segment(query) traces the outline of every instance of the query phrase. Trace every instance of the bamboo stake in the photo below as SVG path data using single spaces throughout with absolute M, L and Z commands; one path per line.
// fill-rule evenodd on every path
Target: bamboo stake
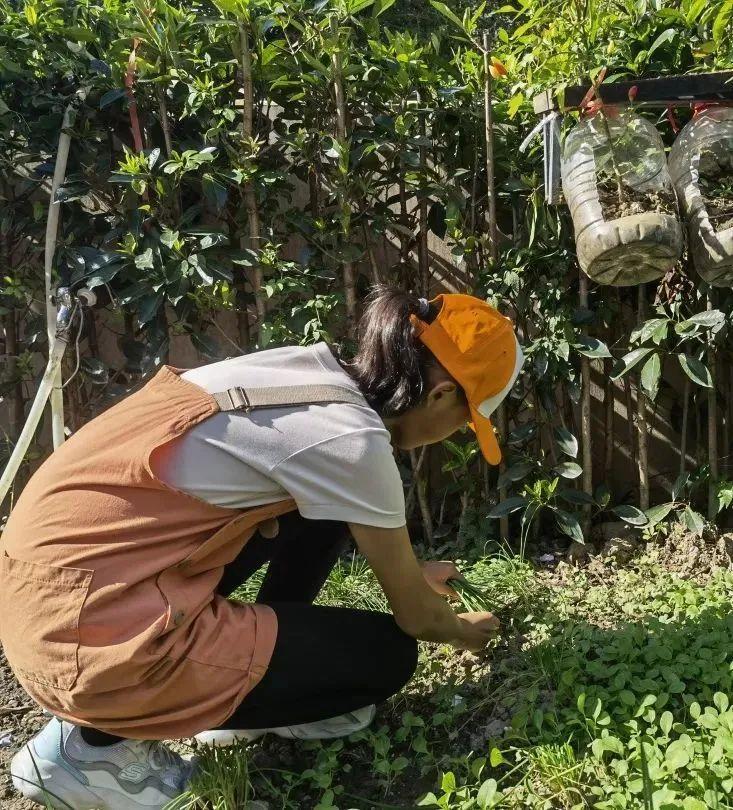
M 591 412 L 590 370 L 590 358 L 581 354 L 581 430 L 583 461 L 583 469 L 582 484 L 584 493 L 592 497 L 593 489 Z M 589 306 L 588 279 L 585 273 L 579 268 L 579 302 L 581 309 L 587 310 Z M 590 525 L 590 506 L 584 506 L 584 535 L 587 535 Z
M 249 36 L 244 21 L 239 20 L 243 99 L 242 126 L 243 146 L 254 142 L 254 100 L 252 60 Z M 243 189 L 245 209 L 247 214 L 249 233 L 249 249 L 256 252 L 260 249 L 261 235 L 260 220 L 254 183 L 250 180 L 245 184 Z M 261 340 L 262 331 L 267 315 L 266 305 L 262 294 L 263 280 L 263 272 L 260 264 L 256 263 L 253 269 L 252 285 L 254 290 L 255 301 L 258 318 L 258 334 Z
M 640 372 L 637 376 L 637 418 L 638 440 L 638 460 L 639 494 L 640 508 L 645 512 L 649 507 L 648 447 L 648 425 L 647 420 L 646 397 L 641 384 L 641 377 Z M 646 317 L 646 291 L 645 284 L 640 284 L 638 290 L 638 325 L 642 324 Z
M 710 470 L 710 477 L 708 491 L 708 519 L 713 522 L 717 513 L 717 507 L 716 486 L 719 476 L 718 436 L 717 391 L 717 371 L 716 352 L 712 337 L 709 337 L 706 350 L 707 363 L 711 377 L 711 387 L 707 390 L 708 410 L 708 458 Z M 712 289 L 708 295 L 707 309 L 711 311 L 714 307 L 714 293 Z
M 48 345 L 49 349 L 49 370 L 53 375 L 51 380 L 50 399 L 52 418 L 52 432 L 54 449 L 58 448 L 65 440 L 64 425 L 64 410 L 61 369 L 60 362 L 52 364 L 51 359 L 56 338 L 56 326 L 57 310 L 53 300 L 52 277 L 60 214 L 60 202 L 56 200 L 57 191 L 64 182 L 71 142 L 70 131 L 74 106 L 78 98 L 82 98 L 82 94 L 78 94 L 67 106 L 63 117 L 50 193 L 49 207 L 45 234 L 44 267 Z
M 337 17 L 333 15 L 330 19 L 330 28 L 334 43 L 334 48 L 332 56 L 332 76 L 337 115 L 336 120 L 336 135 L 342 149 L 347 147 L 347 120 L 346 105 L 343 81 L 342 59 L 339 44 L 339 27 Z M 347 323 L 347 333 L 351 336 L 354 332 L 356 321 L 356 276 L 352 261 L 344 261 L 342 267 Z M 349 203 L 342 189 L 340 193 L 342 210 Z M 344 235 L 348 241 L 348 233 Z
M 483 33 L 484 89 L 485 139 L 487 184 L 488 218 L 490 250 L 492 262 L 496 263 L 498 259 L 497 226 L 494 155 L 493 142 L 493 84 L 490 69 L 490 60 L 489 56 L 490 44 L 488 31 Z M 506 408 L 503 403 L 496 411 L 496 424 L 502 440 L 506 440 L 507 434 L 507 417 Z M 509 523 L 507 515 L 500 518 L 500 536 L 502 540 L 508 540 L 509 532 Z M 499 503 L 503 502 L 506 498 L 506 488 L 502 486 L 499 490 Z M 499 470 L 501 475 L 506 469 L 506 463 L 503 458 Z

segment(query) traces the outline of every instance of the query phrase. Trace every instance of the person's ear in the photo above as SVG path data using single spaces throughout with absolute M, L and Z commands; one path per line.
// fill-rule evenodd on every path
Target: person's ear
M 426 399 L 426 404 L 431 405 L 438 402 L 447 396 L 454 395 L 457 389 L 456 384 L 450 380 L 443 380 L 432 387 L 428 393 Z

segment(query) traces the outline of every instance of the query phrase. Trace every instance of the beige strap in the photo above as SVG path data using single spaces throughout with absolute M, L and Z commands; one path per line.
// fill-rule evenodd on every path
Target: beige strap
M 336 385 L 298 385 L 294 386 L 283 386 L 252 388 L 235 387 L 213 395 L 222 412 L 243 410 L 248 413 L 256 409 L 284 407 L 313 404 L 346 403 L 366 406 L 366 401 L 361 394 L 347 387 Z

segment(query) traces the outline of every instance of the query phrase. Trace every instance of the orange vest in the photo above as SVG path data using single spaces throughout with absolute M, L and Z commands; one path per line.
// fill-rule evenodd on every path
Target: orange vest
M 165 366 L 145 387 L 84 426 L 43 464 L 24 490 L 7 523 L 0 549 L 0 635 L 8 661 L 22 686 L 35 701 L 64 720 L 136 739 L 182 738 L 222 724 L 265 673 L 278 634 L 276 616 L 268 606 L 236 603 L 214 594 L 225 564 L 234 559 L 260 523 L 294 509 L 295 502 L 287 500 L 245 511 L 217 507 L 166 486 L 152 473 L 150 461 L 153 452 L 220 410 L 216 400 L 203 389 L 182 379 L 177 371 Z

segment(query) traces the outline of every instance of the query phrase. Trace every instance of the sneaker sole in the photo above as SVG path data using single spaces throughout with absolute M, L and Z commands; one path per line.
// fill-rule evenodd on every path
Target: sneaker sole
M 10 769 L 13 784 L 18 792 L 26 798 L 44 807 L 56 810 L 161 810 L 172 800 L 166 799 L 164 803 L 145 804 L 135 800 L 130 794 L 97 786 L 94 792 L 88 789 L 74 776 L 58 764 L 39 757 L 28 743 L 12 759 Z

